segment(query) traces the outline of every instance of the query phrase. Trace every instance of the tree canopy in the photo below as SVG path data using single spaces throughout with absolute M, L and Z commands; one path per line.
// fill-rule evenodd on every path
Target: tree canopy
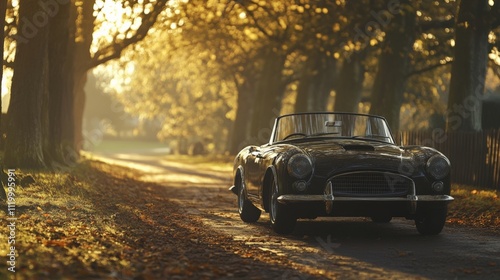
M 395 1 L 376 3 L 368 1 L 200 1 L 178 1 L 175 7 L 164 12 L 153 33 L 111 66 L 113 74 L 124 64 L 134 64 L 134 70 L 122 77 L 114 76 L 113 80 L 130 81 L 129 87 L 118 92 L 116 88 L 109 88 L 126 104 L 143 117 L 156 116 L 160 111 L 165 123 L 161 136 L 167 139 L 190 136 L 197 139 L 203 134 L 213 141 L 215 135 L 228 134 L 226 149 L 235 152 L 245 144 L 267 142 L 273 117 L 286 112 L 316 110 L 332 110 L 369 112 L 386 116 L 394 130 L 423 129 L 435 126 L 435 119 L 444 119 L 450 113 L 446 104 L 449 97 L 451 64 L 454 60 L 456 14 L 460 7 L 456 1 L 433 2 Z M 490 69 L 497 68 L 493 60 L 496 25 L 488 26 L 491 40 L 485 46 L 491 50 Z M 495 8 L 490 4 L 487 9 L 491 18 L 495 18 Z M 489 91 L 493 91 L 497 79 L 492 77 Z M 206 131 L 206 123 L 219 124 Z M 217 94 L 210 93 L 211 88 L 223 91 Z M 197 105 L 203 95 L 203 106 Z M 196 90 L 196 85 L 206 90 Z
M 9 112 L 21 112 L 28 100 L 40 100 L 31 112 L 41 111 L 30 118 L 39 118 L 41 127 L 48 123 L 49 131 L 30 129 L 40 133 L 38 140 L 5 156 L 9 161 L 28 147 L 39 147 L 39 166 L 66 161 L 65 149 L 78 152 L 85 140 L 81 133 L 83 109 L 85 101 L 84 87 L 88 70 L 94 69 L 100 88 L 123 105 L 122 110 L 138 119 L 152 121 L 162 126 L 157 135 L 160 140 L 177 144 L 180 153 L 191 143 L 203 142 L 210 151 L 236 153 L 243 145 L 263 143 L 269 139 L 273 118 L 280 114 L 303 111 L 351 111 L 384 115 L 394 130 L 428 129 L 448 124 L 448 130 L 481 130 L 480 103 L 484 96 L 497 94 L 500 58 L 497 38 L 500 15 L 497 1 L 417 1 L 395 0 L 384 2 L 368 1 L 285 0 L 273 1 L 245 0 L 134 0 L 118 1 L 114 0 L 72 1 L 66 7 L 54 0 L 34 3 L 28 12 L 23 2 L 8 1 L 6 17 L 4 65 L 14 70 L 14 80 L 42 75 L 32 89 L 21 89 L 13 82 L 11 91 L 12 99 Z M 28 62 L 21 62 L 29 51 L 40 64 L 23 74 Z M 37 13 L 46 13 L 47 24 L 34 25 Z M 60 123 L 62 115 L 49 112 L 57 110 L 73 116 Z M 18 118 L 13 117 L 11 127 L 19 127 Z M 59 28 L 61 20 L 67 23 L 68 29 Z M 46 66 L 51 74 L 43 77 Z M 64 86 L 57 86 L 63 80 L 69 82 Z M 13 143 L 19 143 L 12 132 Z

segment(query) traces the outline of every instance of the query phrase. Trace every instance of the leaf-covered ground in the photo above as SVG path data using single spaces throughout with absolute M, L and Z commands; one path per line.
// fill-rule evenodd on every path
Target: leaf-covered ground
M 228 238 L 205 227 L 199 218 L 170 197 L 172 191 L 158 184 L 134 180 L 137 171 L 93 161 L 87 161 L 65 174 L 41 173 L 31 173 L 36 181 L 28 186 L 19 186 L 16 190 L 16 273 L 9 273 L 5 261 L 0 264 L 0 279 L 62 279 L 228 279 L 239 278 L 272 279 L 292 275 L 304 279 L 320 278 L 322 276 L 295 268 L 286 257 L 263 251 Z M 452 194 L 457 200 L 449 206 L 449 224 L 460 226 L 486 227 L 494 230 L 500 228 L 500 202 L 496 192 L 456 186 Z M 7 235 L 2 232 L 0 239 L 0 256 L 8 255 Z M 9 216 L 2 211 L 1 216 L 2 224 L 7 225 Z M 16 171 L 18 177 L 25 177 L 27 173 Z
M 5 261 L 0 264 L 0 279 L 202 279 L 246 277 L 251 270 L 255 279 L 278 278 L 289 270 L 286 258 L 263 252 L 234 242 L 203 228 L 201 221 L 174 202 L 169 199 L 164 187 L 151 183 L 138 182 L 133 179 L 134 171 L 98 162 L 87 162 L 68 174 L 33 174 L 36 183 L 26 187 L 18 187 L 16 193 L 16 247 L 17 253 L 15 273 L 8 272 Z M 0 255 L 6 256 L 8 252 L 6 235 L 2 234 L 0 242 Z M 7 215 L 2 213 L 2 224 L 7 225 Z
M 451 195 L 455 198 L 454 202 L 449 204 L 448 215 L 448 224 L 457 225 L 463 225 L 475 227 L 486 228 L 500 232 L 500 200 L 498 191 L 488 190 L 479 190 L 473 187 L 461 186 L 453 186 Z

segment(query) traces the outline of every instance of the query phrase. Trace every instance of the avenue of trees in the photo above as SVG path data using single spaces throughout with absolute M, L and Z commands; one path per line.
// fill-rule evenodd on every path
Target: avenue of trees
M 430 128 L 440 126 L 449 130 L 481 131 L 481 101 L 485 95 L 486 81 L 497 84 L 500 60 L 497 36 L 500 23 L 500 2 L 484 0 L 441 1 L 297 0 L 262 1 L 256 0 L 25 0 L 8 2 L 1 8 L 5 15 L 4 69 L 12 69 L 11 99 L 7 119 L 8 123 L 4 162 L 8 166 L 39 168 L 70 164 L 78 158 L 78 152 L 86 140 L 82 133 L 82 118 L 85 101 L 84 87 L 88 71 L 94 69 L 100 87 L 123 105 L 126 113 L 161 123 L 160 139 L 179 143 L 202 142 L 214 151 L 235 153 L 246 144 L 267 142 L 273 118 L 282 113 L 332 110 L 385 115 L 393 130 Z
M 109 28 L 106 35 L 95 41 L 94 35 L 107 20 L 103 12 L 105 5 L 102 1 L 64 0 L 25 0 L 21 1 L 7 1 L 3 8 L 6 12 L 4 44 L 4 65 L 13 69 L 10 104 L 8 110 L 7 125 L 4 161 L 6 167 L 45 168 L 55 168 L 70 164 L 78 159 L 79 151 L 84 141 L 81 131 L 85 96 L 83 91 L 88 71 L 98 65 L 119 57 L 125 48 L 143 39 L 146 35 L 166 6 L 167 0 L 143 0 L 119 1 L 119 6 L 128 13 L 119 16 L 125 21 L 134 22 L 122 28 Z

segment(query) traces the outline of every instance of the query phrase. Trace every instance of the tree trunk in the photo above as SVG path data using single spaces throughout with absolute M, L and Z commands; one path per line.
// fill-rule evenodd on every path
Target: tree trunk
M 238 89 L 237 106 L 236 117 L 233 125 L 230 142 L 229 150 L 230 154 L 237 154 L 242 148 L 248 144 L 249 124 L 253 106 L 253 97 L 255 93 L 254 83 L 246 78 L 241 85 L 237 85 Z
M 0 39 L 1 45 L 4 46 L 4 42 L 5 34 L 4 32 L 5 28 L 5 21 L 7 5 L 7 1 L 0 1 Z M 0 180 L 0 203 L 3 199 L 5 202 L 7 198 L 6 193 L 4 187 L 3 180 Z M 1 122 L 2 121 L 6 121 L 1 119 L 2 113 L 2 102 L 1 98 L 2 90 L 0 86 L 0 128 L 2 127 Z M 3 174 L 4 170 L 3 165 L 3 161 L 0 161 L 0 174 Z M 4 48 L 2 47 L 0 50 L 0 56 L 2 60 L 3 61 L 4 53 Z M 3 64 L 2 62 L 2 66 L 0 70 L 0 81 L 2 81 L 3 75 Z M 3 132 L 4 131 L 0 130 L 0 138 L 2 137 Z M 3 142 L 3 141 L 4 140 L 0 139 L 0 143 Z
M 20 3 L 19 14 L 20 22 L 18 31 L 24 40 L 18 40 L 14 68 L 14 74 L 12 82 L 11 99 L 9 109 L 9 122 L 5 154 L 5 163 L 8 168 L 23 168 L 36 169 L 45 167 L 42 143 L 43 143 L 42 108 L 44 97 L 48 92 L 48 26 L 49 16 L 42 12 L 36 0 L 27 0 Z M 31 20 L 37 21 L 35 25 Z M 45 17 L 41 17 L 42 13 Z
M 252 138 L 256 138 L 257 143 L 264 143 L 268 141 L 271 134 L 271 130 L 274 119 L 280 114 L 282 98 L 284 93 L 285 85 L 282 79 L 282 72 L 284 68 L 285 55 L 268 50 L 263 57 L 263 63 L 261 75 L 256 90 L 256 95 L 250 131 L 250 135 Z
M 313 83 L 316 85 L 313 93 L 310 97 L 311 109 L 313 111 L 326 111 L 328 107 L 328 100 L 333 89 L 334 85 L 337 80 L 337 60 L 332 57 L 326 56 L 322 56 L 318 62 L 320 66 L 318 67 L 319 71 L 317 72 Z
M 455 29 L 455 53 L 451 71 L 450 90 L 448 104 L 447 130 L 470 131 L 477 131 L 481 129 L 481 102 L 484 90 L 484 86 L 488 59 L 488 36 L 490 29 L 487 16 L 488 6 L 488 0 L 461 0 L 459 8 L 458 17 Z
M 370 113 L 384 116 L 393 130 L 399 130 L 399 125 L 400 111 L 403 99 L 405 78 L 408 71 L 409 63 L 409 54 L 413 47 L 415 32 L 415 20 L 416 15 L 415 8 L 407 1 L 401 1 L 401 13 L 396 15 L 387 27 L 388 29 L 382 45 L 382 52 L 380 56 L 378 68 L 372 91 Z
M 73 114 L 74 120 L 74 145 L 77 152 L 84 146 L 84 141 L 82 131 L 83 123 L 83 115 L 85 104 L 85 92 L 84 88 L 87 78 L 87 73 L 90 68 L 92 58 L 90 52 L 90 47 L 92 43 L 95 17 L 94 14 L 94 6 L 95 0 L 84 0 L 80 10 L 81 21 L 79 27 L 78 38 L 74 53 L 75 60 L 74 61 L 74 110 Z
M 294 108 L 294 112 L 298 113 L 302 112 L 306 112 L 310 110 L 310 96 L 312 93 L 311 86 L 312 88 L 312 77 L 304 73 L 300 78 L 297 90 L 297 95 L 295 101 Z
M 85 140 L 83 134 L 83 118 L 86 96 L 84 88 L 87 81 L 87 71 L 81 71 L 77 70 L 74 74 L 74 98 L 73 103 L 74 109 L 73 114 L 74 120 L 74 136 L 75 142 L 74 144 L 78 152 L 85 146 Z
M 308 57 L 307 61 L 300 79 L 295 104 L 294 111 L 297 112 L 322 111 L 326 111 L 328 104 L 328 99 L 333 88 L 333 86 L 336 80 L 336 60 L 330 57 L 324 56 L 319 53 Z
M 364 53 L 359 52 L 355 52 L 347 59 L 343 61 L 339 76 L 340 76 L 337 85 L 335 89 L 336 93 L 334 111 L 339 112 L 358 112 L 358 105 L 362 94 L 365 70 L 364 63 Z
M 62 130 L 62 137 L 61 142 L 63 150 L 63 159 L 66 164 L 73 164 L 79 159 L 79 151 L 76 146 L 75 141 L 75 123 L 74 112 L 75 108 L 74 103 L 75 96 L 74 87 L 74 72 L 75 60 L 76 44 L 75 40 L 77 11 L 76 5 L 71 4 L 70 8 L 69 29 L 68 47 L 66 56 L 68 57 L 67 71 L 65 78 L 66 94 L 63 95 L 61 112 L 62 118 L 61 122 Z
M 310 110 L 312 104 L 309 102 L 312 98 L 309 97 L 314 94 L 314 90 L 311 88 L 314 88 L 313 81 L 315 75 L 317 71 L 321 71 L 320 69 L 316 69 L 317 63 L 317 55 L 312 54 L 307 57 L 307 59 L 302 69 L 297 90 L 297 95 L 295 101 L 294 108 L 294 112 L 306 112 Z
M 67 124 L 73 119 L 70 113 L 73 107 L 71 103 L 68 109 L 68 100 L 72 100 L 73 89 L 72 64 L 73 57 L 70 56 L 70 43 L 73 39 L 74 29 L 70 27 L 71 10 L 72 6 L 69 2 L 63 5 L 59 5 L 58 12 L 54 14 L 50 21 L 49 44 L 49 107 L 48 112 L 49 116 L 48 153 L 53 160 L 60 164 L 67 164 L 66 159 L 65 151 L 67 147 L 67 134 L 64 130 L 69 128 Z
M 5 22 L 7 6 L 7 1 L 0 1 L 0 39 L 1 45 L 4 46 L 5 32 L 4 34 L 5 26 Z M 2 59 L 2 66 L 0 69 L 0 82 L 2 81 L 3 77 L 3 66 L 4 48 L 2 47 L 0 50 L 0 56 Z M 1 124 L 2 109 L 2 100 L 1 95 L 2 97 L 2 87 L 0 87 L 0 122 Z M 2 137 L 1 134 L 2 133 L 0 130 L 0 137 Z

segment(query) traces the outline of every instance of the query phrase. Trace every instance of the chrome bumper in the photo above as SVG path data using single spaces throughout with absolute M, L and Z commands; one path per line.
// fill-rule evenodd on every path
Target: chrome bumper
M 454 200 L 453 196 L 445 195 L 425 195 L 415 196 L 409 195 L 406 197 L 334 197 L 333 195 L 327 196 L 329 195 L 282 195 L 277 198 L 278 202 L 285 204 L 291 203 L 312 202 L 354 201 L 381 201 L 379 202 L 388 201 L 405 201 L 409 202 L 416 201 L 439 202 L 450 202 Z
M 409 210 L 412 214 L 416 212 L 417 204 L 419 202 L 450 202 L 454 200 L 453 196 L 445 195 L 416 195 L 416 190 L 414 182 L 407 197 L 334 197 L 331 182 L 329 182 L 325 188 L 325 191 L 323 195 L 298 195 L 290 194 L 282 195 L 277 198 L 277 202 L 284 204 L 311 202 L 324 202 L 326 211 L 329 215 L 332 211 L 334 201 L 371 202 L 409 202 Z

